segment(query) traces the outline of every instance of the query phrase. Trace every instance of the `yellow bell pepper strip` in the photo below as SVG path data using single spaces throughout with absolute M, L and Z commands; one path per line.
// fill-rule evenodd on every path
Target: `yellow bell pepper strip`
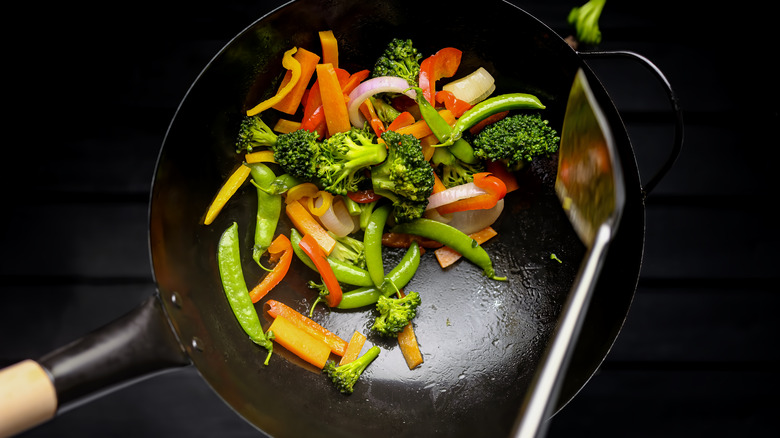
M 272 108 L 290 115 L 294 115 L 301 103 L 303 96 L 314 73 L 316 65 L 319 63 L 320 56 L 303 48 L 299 48 L 294 57 L 300 64 L 300 77 L 291 90 L 278 102 Z M 293 70 L 288 70 L 280 85 L 279 92 L 292 81 L 293 75 Z
M 339 363 L 339 365 L 343 365 L 353 361 L 359 357 L 363 347 L 367 339 L 365 335 L 358 331 L 355 331 L 349 342 L 348 342 L 346 350 Z
M 247 164 L 260 163 L 275 163 L 273 155 L 273 151 L 269 150 L 260 151 L 249 153 L 245 155 L 245 161 Z
M 460 200 L 436 208 L 440 214 L 448 214 L 467 210 L 488 209 L 494 207 L 499 200 L 504 198 L 507 190 L 504 182 L 500 179 L 487 172 L 480 172 L 473 175 L 473 181 L 476 186 L 486 191 L 488 193 Z
M 287 190 L 286 198 L 285 199 L 287 204 L 298 201 L 304 198 L 316 196 L 320 189 L 314 184 L 309 182 L 305 182 L 292 187 Z
M 441 267 L 442 268 L 446 268 L 454 263 L 462 257 L 460 253 L 448 246 L 444 246 L 435 250 L 434 253 Z M 476 232 L 469 235 L 476 242 L 481 245 L 491 238 L 496 236 L 497 232 L 492 227 L 488 226 L 482 230 Z
M 326 191 L 321 190 L 317 192 L 315 196 L 308 198 L 308 209 L 311 214 L 315 216 L 319 217 L 326 213 L 328 209 L 330 209 L 333 203 L 334 199 L 333 195 Z M 321 199 L 322 201 L 320 205 L 316 206 L 316 199 Z
M 324 367 L 330 355 L 331 351 L 330 347 L 322 341 L 312 336 L 294 324 L 286 318 L 282 316 L 278 316 L 274 320 L 269 328 L 269 332 L 273 335 L 273 340 L 298 357 L 319 369 Z
M 275 132 L 282 133 L 290 133 L 300 129 L 301 122 L 280 118 L 274 126 L 273 129 Z
M 327 231 L 309 212 L 299 201 L 286 204 L 286 213 L 295 228 L 305 235 L 310 235 L 318 244 L 321 250 L 327 255 L 331 253 L 336 244 L 335 240 Z
M 291 78 L 286 85 L 277 91 L 276 95 L 260 103 L 246 112 L 249 117 L 260 113 L 272 107 L 282 100 L 285 96 L 291 92 L 300 79 L 301 75 L 301 63 L 293 56 L 296 52 L 298 48 L 294 47 L 284 53 L 282 61 L 282 66 L 291 72 Z
M 226 181 L 220 189 L 210 205 L 205 216 L 204 223 L 206 225 L 210 225 L 229 200 L 248 178 L 250 174 L 250 168 L 245 165 L 241 164 L 231 175 Z
M 268 300 L 264 306 L 265 311 L 273 318 L 283 317 L 308 334 L 328 345 L 331 352 L 339 356 L 343 356 L 346 352 L 348 348 L 348 343 L 343 339 L 327 329 L 318 323 L 292 308 L 281 302 L 276 300 Z
M 332 64 L 334 68 L 338 68 L 339 62 L 339 57 L 338 42 L 332 30 L 327 30 L 318 32 L 322 49 L 322 64 Z
M 451 47 L 446 47 L 425 59 L 421 62 L 418 83 L 426 100 L 432 105 L 435 105 L 435 82 L 443 78 L 451 77 L 456 73 L 461 61 L 462 51 Z
M 345 100 L 343 91 L 337 75 L 335 67 L 331 64 L 318 64 L 316 69 L 323 109 L 327 127 L 328 135 L 333 135 L 340 132 L 345 132 L 351 130 L 351 124 L 348 113 L 347 104 Z
M 332 308 L 337 306 L 341 300 L 342 296 L 342 289 L 327 259 L 327 255 L 322 250 L 315 239 L 311 234 L 304 234 L 298 245 L 309 257 L 314 264 L 323 281 L 328 293 L 325 297 L 326 304 Z
M 250 297 L 253 303 L 257 303 L 261 299 L 277 285 L 278 285 L 288 272 L 294 254 L 290 240 L 284 234 L 280 234 L 274 240 L 266 251 L 272 256 L 280 258 L 272 270 L 266 274 L 262 280 L 249 292 Z

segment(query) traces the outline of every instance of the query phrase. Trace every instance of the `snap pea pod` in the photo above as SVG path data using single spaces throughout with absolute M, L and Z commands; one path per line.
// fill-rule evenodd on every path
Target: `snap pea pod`
M 250 298 L 242 270 L 237 223 L 233 222 L 223 233 L 218 244 L 217 258 L 221 281 L 230 306 L 241 327 L 253 342 L 268 350 L 268 356 L 265 362 L 267 364 L 273 349 L 273 342 L 264 332 L 256 310 Z
M 412 243 L 397 265 L 392 269 L 384 279 L 381 287 L 371 286 L 362 287 L 343 293 L 341 302 L 336 307 L 340 309 L 353 309 L 375 304 L 378 300 L 380 296 L 389 296 L 406 286 L 415 274 L 419 266 L 421 254 L 420 248 L 416 241 Z
M 478 103 L 468 110 L 464 112 L 454 125 L 448 138 L 441 140 L 443 146 L 450 145 L 461 138 L 464 132 L 475 125 L 482 120 L 494 114 L 504 111 L 512 110 L 531 109 L 540 110 L 546 108 L 536 96 L 524 93 L 509 93 L 492 97 Z
M 276 180 L 276 176 L 270 168 L 262 163 L 249 163 L 252 182 L 257 189 L 257 209 L 253 251 L 253 258 L 256 263 L 260 264 L 260 258 L 265 252 L 270 245 L 274 237 L 281 211 L 282 201 L 281 195 L 268 192 L 267 188 Z
M 329 258 L 327 259 L 338 281 L 342 283 L 354 286 L 373 286 L 373 282 L 370 277 L 368 271 L 347 263 Z M 312 261 L 298 245 L 302 237 L 299 231 L 295 228 L 291 228 L 290 233 L 290 239 L 294 252 L 303 263 L 311 269 L 316 271 L 316 267 Z
M 381 240 L 385 225 L 389 216 L 392 206 L 388 204 L 386 204 L 374 209 L 370 217 L 364 232 L 364 247 L 366 262 L 366 268 L 374 285 L 380 288 L 385 277 L 384 270 Z
M 433 106 L 425 98 L 421 90 L 417 89 L 417 100 L 419 109 L 422 116 L 438 140 L 444 144 L 448 139 L 452 137 L 452 128 Z M 465 139 L 459 138 L 447 144 L 452 154 L 462 161 L 472 165 L 476 163 L 480 160 L 474 155 L 472 146 Z
M 411 234 L 430 239 L 435 240 L 454 249 L 477 266 L 483 269 L 484 274 L 489 278 L 496 280 L 506 280 L 506 277 L 497 277 L 495 273 L 491 259 L 483 247 L 470 237 L 456 228 L 444 223 L 429 219 L 421 218 L 410 222 L 394 226 L 390 231 L 394 232 Z

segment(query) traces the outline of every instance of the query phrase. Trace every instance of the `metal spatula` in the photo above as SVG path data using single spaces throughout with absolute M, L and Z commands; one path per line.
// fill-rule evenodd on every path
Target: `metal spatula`
M 554 413 L 558 394 L 581 328 L 594 287 L 611 241 L 619 222 L 625 198 L 625 191 L 621 170 L 610 129 L 589 85 L 584 71 L 580 69 L 577 73 L 570 93 L 562 129 L 557 179 L 555 184 L 556 192 L 574 229 L 587 248 L 586 254 L 553 334 L 530 387 L 514 430 L 514 437 L 527 438 L 543 436 L 547 429 L 548 418 Z

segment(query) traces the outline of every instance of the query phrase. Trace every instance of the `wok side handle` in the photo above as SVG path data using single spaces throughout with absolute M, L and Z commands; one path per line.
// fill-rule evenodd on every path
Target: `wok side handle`
M 684 136 L 684 127 L 682 110 L 677 96 L 663 72 L 651 61 L 642 55 L 631 51 L 583 51 L 577 53 L 584 58 L 618 58 L 622 57 L 632 59 L 638 62 L 645 67 L 656 77 L 663 87 L 670 102 L 672 111 L 675 118 L 674 124 L 675 132 L 672 149 L 669 156 L 662 166 L 656 173 L 643 187 L 644 197 L 651 193 L 675 163 L 681 152 Z
M 178 340 L 165 314 L 159 297 L 155 294 L 134 310 L 114 321 L 42 357 L 38 361 L 26 360 L 0 371 L 0 437 L 13 435 L 48 421 L 56 415 L 139 380 L 173 368 L 188 365 L 190 361 Z

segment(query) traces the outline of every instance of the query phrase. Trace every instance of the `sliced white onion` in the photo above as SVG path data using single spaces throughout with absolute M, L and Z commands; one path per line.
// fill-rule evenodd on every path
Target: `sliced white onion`
M 413 99 L 416 97 L 416 92 L 410 89 L 408 82 L 404 78 L 389 76 L 382 76 L 380 77 L 372 78 L 365 81 L 358 85 L 349 95 L 348 110 L 350 120 L 353 126 L 362 127 L 365 120 L 359 109 L 360 105 L 368 98 L 376 94 L 385 92 L 402 93 Z
M 355 228 L 355 223 L 352 216 L 349 213 L 343 201 L 335 199 L 334 200 L 329 209 L 321 216 L 319 218 L 325 228 L 332 232 L 339 237 L 343 237 L 353 232 Z
M 429 198 L 427 208 L 428 210 L 452 203 L 462 199 L 465 199 L 480 195 L 486 194 L 487 192 L 481 188 L 477 187 L 473 182 L 468 183 L 452 187 L 437 193 L 432 194 Z
M 452 92 L 458 99 L 463 100 L 473 105 L 489 96 L 495 88 L 494 79 L 488 71 L 482 67 L 479 68 L 467 76 L 446 84 L 441 89 Z
M 489 209 L 469 210 L 454 213 L 447 215 L 449 218 L 448 224 L 458 229 L 466 234 L 470 234 L 481 230 L 491 225 L 497 220 L 504 208 L 504 200 L 502 199 L 497 202 L 495 206 Z
M 423 216 L 426 217 L 424 218 L 435 220 L 439 222 L 446 223 L 450 222 L 452 215 L 450 214 L 443 215 L 439 213 L 437 209 L 429 209 L 424 212 Z

